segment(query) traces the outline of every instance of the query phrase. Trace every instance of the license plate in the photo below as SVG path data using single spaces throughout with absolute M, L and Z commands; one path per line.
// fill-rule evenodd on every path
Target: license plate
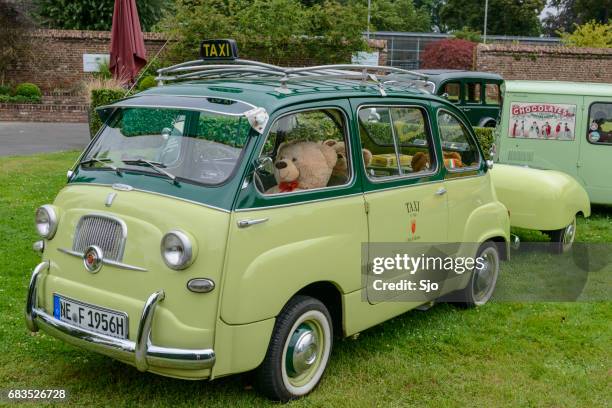
M 54 309 L 53 314 L 56 319 L 70 324 L 74 326 L 98 333 L 126 340 L 128 331 L 128 318 L 127 314 L 92 305 L 54 294 Z

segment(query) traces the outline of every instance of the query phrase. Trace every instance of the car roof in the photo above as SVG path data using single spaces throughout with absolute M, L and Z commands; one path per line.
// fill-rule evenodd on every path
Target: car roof
M 537 81 L 513 80 L 511 81 L 505 81 L 505 92 L 520 93 L 556 94 L 565 95 L 574 95 L 605 96 L 609 97 L 612 96 L 612 84 L 602 83 L 576 82 L 550 81 Z
M 137 96 L 161 96 L 206 97 L 229 99 L 245 102 L 254 106 L 263 107 L 270 112 L 282 107 L 296 103 L 342 98 L 369 97 L 381 97 L 380 88 L 374 83 L 365 83 L 353 80 L 325 80 L 319 79 L 292 81 L 286 84 L 287 90 L 280 90 L 280 84 L 278 80 L 264 79 L 216 79 L 212 80 L 200 80 L 184 82 L 176 82 L 152 88 L 137 94 Z M 408 85 L 404 86 L 400 84 L 384 84 L 384 90 L 388 97 L 412 97 L 426 99 L 440 99 L 428 92 Z
M 504 80 L 499 74 L 489 72 L 471 71 L 467 70 L 445 69 L 421 69 L 415 71 L 423 74 L 428 75 L 428 79 L 432 81 L 441 82 L 442 80 L 460 78 L 477 78 L 499 80 Z

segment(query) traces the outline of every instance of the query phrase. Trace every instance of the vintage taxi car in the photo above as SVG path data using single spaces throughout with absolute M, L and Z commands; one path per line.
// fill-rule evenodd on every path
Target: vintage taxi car
M 238 59 L 233 42 L 213 41 L 207 47 L 231 46 L 231 59 L 219 61 L 204 59 L 160 70 L 160 86 L 100 109 L 106 123 L 70 171 L 67 184 L 52 203 L 37 209 L 36 226 L 43 240 L 35 244 L 43 258 L 31 277 L 26 310 L 27 325 L 31 331 L 42 330 L 57 338 L 136 366 L 138 370 L 184 379 L 211 379 L 256 369 L 259 389 L 273 399 L 285 401 L 307 394 L 317 385 L 328 363 L 334 337 L 350 336 L 426 302 L 370 302 L 362 281 L 362 246 L 380 242 L 474 242 L 485 264 L 455 278 L 439 295 L 458 292 L 466 306 L 486 304 L 494 289 L 501 260 L 508 256 L 509 224 L 507 209 L 495 198 L 488 167 L 465 116 L 451 103 L 420 89 L 419 75 L 402 84 L 386 85 L 374 73 L 395 71 L 390 67 L 330 66 L 291 69 Z M 341 148 L 331 159 L 345 163 L 335 181 L 318 188 L 282 189 L 276 184 L 281 171 L 302 158 L 278 155 L 283 143 L 301 141 L 332 142 Z M 411 167 L 410 157 L 420 152 L 429 156 L 417 171 Z M 450 151 L 460 158 L 442 160 Z

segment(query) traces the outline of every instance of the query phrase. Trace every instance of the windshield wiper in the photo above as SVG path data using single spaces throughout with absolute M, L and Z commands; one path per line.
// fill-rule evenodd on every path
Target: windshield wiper
M 178 184 L 178 181 L 176 180 L 176 176 L 165 170 L 161 167 L 166 167 L 163 163 L 151 161 L 140 158 L 136 159 L 125 159 L 121 161 L 124 163 L 130 165 L 146 165 L 150 167 L 156 171 L 160 174 L 164 175 L 168 178 L 174 182 L 172 183 Z
M 100 159 L 91 157 L 93 158 L 91 158 L 87 159 L 80 162 L 79 165 L 85 165 L 94 163 L 98 163 L 103 165 L 104 167 L 109 168 L 116 172 L 118 175 L 122 175 L 122 173 L 120 169 L 119 169 L 115 166 L 107 162 L 113 161 L 111 159 L 105 158 Z

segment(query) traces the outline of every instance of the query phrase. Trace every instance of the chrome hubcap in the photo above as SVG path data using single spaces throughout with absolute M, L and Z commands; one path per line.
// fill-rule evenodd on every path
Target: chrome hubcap
M 494 286 L 498 269 L 498 258 L 496 252 L 491 249 L 487 249 L 480 255 L 483 259 L 483 264 L 481 268 L 477 268 L 474 270 L 475 274 L 473 281 L 473 288 L 474 300 L 477 302 L 486 301 L 490 295 Z
M 301 375 L 313 366 L 317 359 L 319 346 L 319 340 L 315 331 L 311 329 L 309 325 L 305 324 L 301 324 L 293 334 L 290 340 L 287 355 L 287 369 L 289 376 L 294 377 Z
M 566 227 L 565 232 L 564 230 L 563 243 L 565 245 L 569 245 L 573 243 L 575 236 L 575 232 L 576 230 L 575 225 L 575 221 L 574 221 Z

